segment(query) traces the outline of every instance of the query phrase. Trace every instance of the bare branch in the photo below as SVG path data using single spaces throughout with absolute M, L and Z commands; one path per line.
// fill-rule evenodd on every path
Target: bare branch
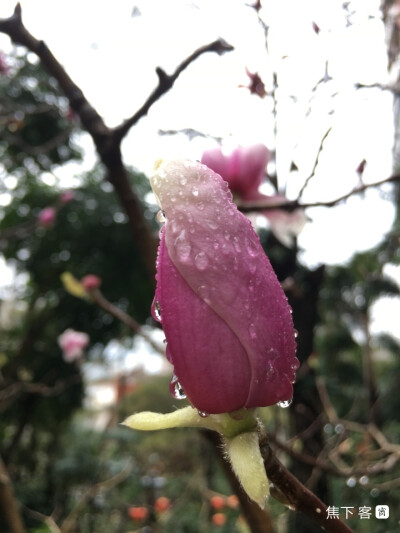
M 151 106 L 167 92 L 171 89 L 176 80 L 185 69 L 200 56 L 208 52 L 214 52 L 221 55 L 226 52 L 233 50 L 232 46 L 221 39 L 219 39 L 199 48 L 188 57 L 177 67 L 172 75 L 168 75 L 162 68 L 156 67 L 156 73 L 158 77 L 158 85 L 150 95 L 142 106 L 135 114 L 125 121 L 119 126 L 114 129 L 115 139 L 120 142 L 130 129 L 134 125 L 144 116 L 147 114 Z
M 332 128 L 330 126 L 322 138 L 321 141 L 317 154 L 311 174 L 308 176 L 299 192 L 298 196 L 297 201 L 299 201 L 303 194 L 308 184 L 313 177 L 314 177 L 316 169 L 318 165 L 320 156 L 322 152 L 324 143 L 330 132 Z
M 78 503 L 72 510 L 62 523 L 60 529 L 61 533 L 68 533 L 73 530 L 76 522 L 80 514 L 89 501 L 91 501 L 100 491 L 107 491 L 111 489 L 126 480 L 130 475 L 132 471 L 132 463 L 127 463 L 121 471 L 112 477 L 94 485 L 87 490 Z
M 19 511 L 19 507 L 15 497 L 10 477 L 9 477 L 7 469 L 3 461 L 0 456 L 0 505 L 3 509 L 3 515 L 9 525 L 10 531 L 12 533 L 25 533 L 25 528 Z
M 156 351 L 162 355 L 165 355 L 165 350 L 156 342 L 148 334 L 133 317 L 132 317 L 119 308 L 115 306 L 105 298 L 99 289 L 96 289 L 88 291 L 94 302 L 113 316 L 129 327 L 135 333 L 139 335 L 147 341 Z
M 260 438 L 260 448 L 263 459 L 266 472 L 269 479 L 273 484 L 271 491 L 272 495 L 293 510 L 296 510 L 308 516 L 330 533 L 352 533 L 352 531 L 345 523 L 338 519 L 333 520 L 327 519 L 327 506 L 320 500 L 283 466 L 274 454 L 269 445 L 266 434 L 262 434 Z
M 328 201 L 312 202 L 306 203 L 298 200 L 268 203 L 266 204 L 264 200 L 248 202 L 242 201 L 238 203 L 238 209 L 243 212 L 252 212 L 267 211 L 275 209 L 279 209 L 291 212 L 297 209 L 304 209 L 318 207 L 333 207 L 336 205 L 341 203 L 351 197 L 364 192 L 369 189 L 381 186 L 390 183 L 400 182 L 400 174 L 397 174 L 380 181 L 361 185 L 353 189 L 347 193 L 335 199 Z
M 108 128 L 103 119 L 93 106 L 88 101 L 82 91 L 73 81 L 45 43 L 31 35 L 23 24 L 21 7 L 18 3 L 11 17 L 0 20 L 0 31 L 10 36 L 13 42 L 21 44 L 38 56 L 47 70 L 57 81 L 70 102 L 70 106 L 79 116 L 83 126 L 93 139 L 99 156 L 107 171 L 108 180 L 112 183 L 128 218 L 129 227 L 148 272 L 150 280 L 154 282 L 157 241 L 151 230 L 145 217 L 139 200 L 131 187 L 128 172 L 122 161 L 121 148 L 121 141 L 131 128 L 142 116 L 146 115 L 151 106 L 164 94 L 171 88 L 178 77 L 189 65 L 204 53 L 211 52 L 222 54 L 233 49 L 231 45 L 220 39 L 199 48 L 188 57 L 177 67 L 172 75 L 168 75 L 160 67 L 156 70 L 159 80 L 158 86 L 151 94 L 141 108 L 130 118 L 114 129 Z

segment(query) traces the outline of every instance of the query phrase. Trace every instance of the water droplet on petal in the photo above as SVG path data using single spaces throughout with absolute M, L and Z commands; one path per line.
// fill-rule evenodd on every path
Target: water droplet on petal
M 218 228 L 218 224 L 214 220 L 210 219 L 208 220 L 207 221 L 208 227 L 212 230 L 216 230 Z
M 161 307 L 159 302 L 157 300 L 154 304 L 153 309 L 153 315 L 156 320 L 160 322 L 161 322 Z
M 199 195 L 199 191 L 195 186 L 194 188 L 193 186 L 192 191 L 193 196 L 197 196 L 196 197 Z
M 295 328 L 294 330 L 294 338 L 297 338 L 299 334 L 297 330 Z
M 187 240 L 185 230 L 182 230 L 180 234 L 175 241 L 176 252 L 180 260 L 184 261 L 188 259 L 190 255 L 191 249 L 191 245 L 189 241 Z
M 163 210 L 159 210 L 156 215 L 156 218 L 157 222 L 162 223 L 164 223 L 166 220 L 165 212 Z
M 267 367 L 266 378 L 267 381 L 273 381 L 274 377 L 275 377 L 276 371 L 272 364 L 269 362 Z
M 249 326 L 249 334 L 251 339 L 254 340 L 257 338 L 257 333 L 255 324 L 251 323 Z
M 210 288 L 206 285 L 202 285 L 198 287 L 197 292 L 200 298 L 206 302 L 206 303 L 210 303 Z
M 295 359 L 294 359 L 290 367 L 293 370 L 297 370 L 300 366 L 300 362 L 297 358 Z
M 194 260 L 196 267 L 200 270 L 204 270 L 207 268 L 208 264 L 208 258 L 205 252 L 201 251 L 203 252 L 200 252 L 196 255 Z
M 209 416 L 209 414 L 203 411 L 198 410 L 198 413 L 200 417 L 205 418 Z
M 254 275 L 257 269 L 257 265 L 255 263 L 251 262 L 247 265 L 249 266 L 249 270 L 252 275 Z
M 240 253 L 241 252 L 241 248 L 238 237 L 236 236 L 233 237 L 233 241 L 234 247 L 236 252 Z
M 183 389 L 178 380 L 177 376 L 174 373 L 170 381 L 169 389 L 171 394 L 174 398 L 179 400 L 187 398 L 186 397 L 186 395 Z
M 276 404 L 281 408 L 287 408 L 292 404 L 293 398 L 289 400 L 287 400 L 281 401 Z
M 249 252 L 250 257 L 254 257 L 256 256 L 258 251 L 257 248 L 256 243 L 249 239 L 247 239 L 246 243 L 246 247 L 248 254 Z

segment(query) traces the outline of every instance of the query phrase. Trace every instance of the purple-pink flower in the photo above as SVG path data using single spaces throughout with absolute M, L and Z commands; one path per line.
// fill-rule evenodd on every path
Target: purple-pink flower
M 229 154 L 225 155 L 220 148 L 211 149 L 204 152 L 200 161 L 219 174 L 228 183 L 233 196 L 241 201 L 264 205 L 273 205 L 286 202 L 286 198 L 281 195 L 268 196 L 261 193 L 259 189 L 265 177 L 266 167 L 270 159 L 270 154 L 266 146 L 259 144 L 246 147 L 239 146 Z M 269 221 L 271 229 L 277 239 L 287 246 L 292 246 L 293 236 L 298 235 L 304 226 L 306 219 L 303 210 L 297 209 L 292 212 L 277 208 L 278 209 L 269 209 L 262 212 Z
M 174 367 L 173 386 L 184 391 L 192 405 L 200 411 L 212 414 L 235 411 L 239 409 L 270 405 L 291 399 L 298 361 L 295 356 L 296 344 L 290 307 L 274 272 L 248 219 L 237 210 L 227 184 L 219 175 L 200 163 L 185 161 L 172 161 L 161 164 L 151 179 L 152 186 L 167 219 L 162 230 L 157 262 L 157 286 L 153 306 L 153 316 L 161 321 L 167 341 L 167 356 Z
M 85 290 L 87 291 L 91 291 L 97 289 L 101 286 L 102 281 L 101 278 L 93 274 L 88 274 L 81 279 L 81 283 Z
M 69 203 L 71 201 L 75 198 L 75 194 L 73 191 L 69 190 L 67 190 L 60 194 L 59 201 L 63 204 Z
M 52 226 L 55 220 L 56 216 L 56 212 L 55 208 L 51 207 L 46 207 L 39 213 L 38 217 L 38 221 L 40 225 L 46 228 L 48 228 Z
M 67 362 L 72 362 L 82 357 L 85 349 L 89 343 L 89 336 L 85 333 L 76 331 L 72 329 L 66 329 L 58 338 L 58 343 L 63 353 L 64 360 Z
M 7 61 L 3 52 L 1 50 L 0 53 L 0 75 L 7 75 L 9 71 L 9 67 L 7 63 Z

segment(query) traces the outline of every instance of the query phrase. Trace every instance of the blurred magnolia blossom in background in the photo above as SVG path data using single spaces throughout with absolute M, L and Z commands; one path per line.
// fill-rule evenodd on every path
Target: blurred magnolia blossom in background
M 39 225 L 43 227 L 48 228 L 52 226 L 55 220 L 56 216 L 56 212 L 55 208 L 51 207 L 46 207 L 39 213 L 38 217 L 38 221 Z
M 246 202 L 254 202 L 254 204 L 271 205 L 288 201 L 283 195 L 266 195 L 260 192 L 260 188 L 266 176 L 266 167 L 270 159 L 270 153 L 267 147 L 262 144 L 257 144 L 246 147 L 239 146 L 229 154 L 224 154 L 220 147 L 204 151 L 201 162 L 217 173 L 227 182 L 235 200 Z M 271 230 L 277 239 L 287 247 L 291 247 L 293 243 L 293 237 L 300 233 L 306 222 L 306 217 L 304 211 L 300 209 L 296 209 L 292 212 L 281 209 L 267 209 L 261 212 L 268 220 Z
M 9 68 L 4 54 L 0 50 L 0 75 L 7 75 L 9 71 Z
M 72 191 L 69 190 L 62 193 L 61 194 L 59 199 L 62 204 L 64 204 L 68 203 L 74 199 L 75 197 L 75 193 Z
M 60 347 L 63 352 L 63 357 L 66 362 L 72 362 L 82 357 L 85 349 L 89 343 L 89 336 L 85 333 L 76 331 L 72 329 L 66 329 L 58 338 L 58 343 Z

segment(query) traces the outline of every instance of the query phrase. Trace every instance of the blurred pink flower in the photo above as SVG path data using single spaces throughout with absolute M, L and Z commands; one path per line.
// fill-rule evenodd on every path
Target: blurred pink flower
M 60 202 L 64 204 L 68 203 L 74 199 L 75 195 L 73 191 L 66 191 L 62 193 L 61 192 L 60 199 L 59 197 Z
M 93 274 L 88 274 L 81 279 L 81 283 L 86 291 L 88 291 L 99 288 L 101 285 L 101 278 Z
M 39 213 L 38 217 L 38 221 L 41 226 L 48 228 L 52 226 L 55 220 L 56 216 L 56 212 L 55 208 L 51 207 L 46 207 Z
M 9 71 L 9 67 L 6 60 L 4 53 L 0 51 L 0 74 L 3 75 L 7 75 Z
M 260 192 L 259 188 L 264 180 L 266 172 L 266 167 L 270 158 L 270 154 L 267 148 L 262 143 L 247 147 L 238 146 L 230 155 L 225 155 L 220 148 L 204 151 L 201 162 L 219 174 L 228 183 L 233 196 L 244 202 L 248 202 L 265 205 L 285 202 L 286 198 L 281 195 L 268 196 Z M 288 211 L 278 208 L 273 210 L 266 210 L 261 212 L 269 221 L 271 230 L 279 241 L 289 248 L 293 243 L 293 236 L 299 235 L 305 224 L 306 218 L 303 210 L 299 209 Z
M 166 215 L 165 225 L 162 230 L 157 262 L 157 285 L 152 311 L 155 318 L 161 321 L 167 341 L 167 357 L 174 366 L 175 375 L 170 383 L 177 397 L 184 391 L 192 405 L 201 411 L 214 414 L 273 404 L 291 399 L 298 361 L 295 356 L 296 344 L 290 307 L 274 272 L 248 219 L 237 210 L 226 182 L 203 164 L 186 161 L 170 161 L 159 166 L 156 175 L 151 178 L 152 187 Z
M 58 338 L 58 343 L 63 353 L 64 360 L 67 362 L 72 362 L 76 360 L 81 358 L 83 354 L 85 349 L 89 343 L 89 336 L 85 333 L 76 331 L 72 329 L 66 329 Z

